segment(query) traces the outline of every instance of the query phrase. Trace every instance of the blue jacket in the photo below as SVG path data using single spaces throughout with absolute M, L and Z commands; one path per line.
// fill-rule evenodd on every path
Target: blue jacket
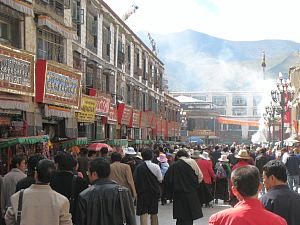
M 299 225 L 300 221 L 300 195 L 294 191 L 290 190 L 288 186 L 286 185 L 279 185 L 272 188 L 264 195 L 260 199 L 266 209 L 282 217 L 287 221 L 288 225 Z

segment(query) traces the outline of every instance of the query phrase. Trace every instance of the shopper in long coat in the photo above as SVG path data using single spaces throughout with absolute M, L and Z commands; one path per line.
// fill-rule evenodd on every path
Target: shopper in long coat
M 185 150 L 181 150 L 176 154 L 175 161 L 169 168 L 164 178 L 165 185 L 166 191 L 169 199 L 173 199 L 173 218 L 177 220 L 175 225 L 192 225 L 194 220 L 203 217 L 201 206 L 197 191 L 199 185 L 203 178 L 202 173 L 194 159 L 188 158 L 188 154 Z

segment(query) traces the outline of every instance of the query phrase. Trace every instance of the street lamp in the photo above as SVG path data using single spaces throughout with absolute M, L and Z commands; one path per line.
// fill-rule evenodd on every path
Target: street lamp
M 283 128 L 284 130 L 284 118 L 285 114 L 289 109 L 291 106 L 291 102 L 294 98 L 295 88 L 291 86 L 291 83 L 289 79 L 284 79 L 281 72 L 279 75 L 276 86 L 277 86 L 277 89 L 271 91 L 272 100 L 278 105 L 279 113 L 280 111 L 281 123 L 281 136 L 280 140 L 281 142 L 281 146 L 283 146 L 284 133 Z
M 267 112 L 263 114 L 264 120 L 267 122 L 268 126 L 268 137 L 269 145 L 271 142 L 271 125 L 272 127 L 272 144 L 274 144 L 275 138 L 275 126 L 277 118 L 275 117 L 279 114 L 280 114 L 279 108 L 275 105 L 274 105 L 272 101 L 271 101 L 269 106 L 266 106 L 265 108 L 265 112 Z

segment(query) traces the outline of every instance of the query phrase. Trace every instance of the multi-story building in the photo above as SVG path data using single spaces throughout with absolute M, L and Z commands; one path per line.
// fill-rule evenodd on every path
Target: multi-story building
M 218 121 L 217 120 L 218 131 L 217 135 L 220 141 L 224 143 L 237 142 L 247 142 L 251 141 L 251 138 L 254 133 L 257 132 L 259 123 L 258 122 L 261 116 L 258 110 L 258 106 L 262 98 L 262 92 L 245 92 L 239 91 L 217 92 L 203 92 L 173 92 L 170 94 L 174 97 L 179 96 L 186 96 L 194 98 L 200 100 L 212 103 L 214 108 L 219 114 Z
M 74 0 L 70 1 L 54 0 L 0 0 L 0 55 L 1 59 L 0 78 L 0 108 L 1 112 L 0 129 L 0 138 L 14 136 L 34 135 L 46 133 L 53 139 L 60 137 L 86 137 L 91 140 L 118 139 L 122 138 L 152 140 L 159 138 L 168 139 L 174 139 L 179 132 L 178 119 L 179 103 L 167 94 L 163 85 L 164 73 L 164 65 L 160 60 L 114 12 L 105 2 L 97 0 Z

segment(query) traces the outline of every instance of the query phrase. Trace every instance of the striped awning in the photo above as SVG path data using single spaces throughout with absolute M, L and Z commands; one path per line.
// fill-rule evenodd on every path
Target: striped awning
M 0 0 L 0 2 L 20 12 L 33 17 L 34 15 L 33 9 L 33 5 L 29 2 L 31 1 L 14 0 Z
M 46 26 L 52 30 L 60 34 L 64 37 L 68 39 L 77 40 L 77 35 L 73 29 L 72 31 L 72 28 L 67 27 L 57 22 L 48 16 L 46 15 L 41 15 L 39 16 L 38 17 L 38 26 Z

